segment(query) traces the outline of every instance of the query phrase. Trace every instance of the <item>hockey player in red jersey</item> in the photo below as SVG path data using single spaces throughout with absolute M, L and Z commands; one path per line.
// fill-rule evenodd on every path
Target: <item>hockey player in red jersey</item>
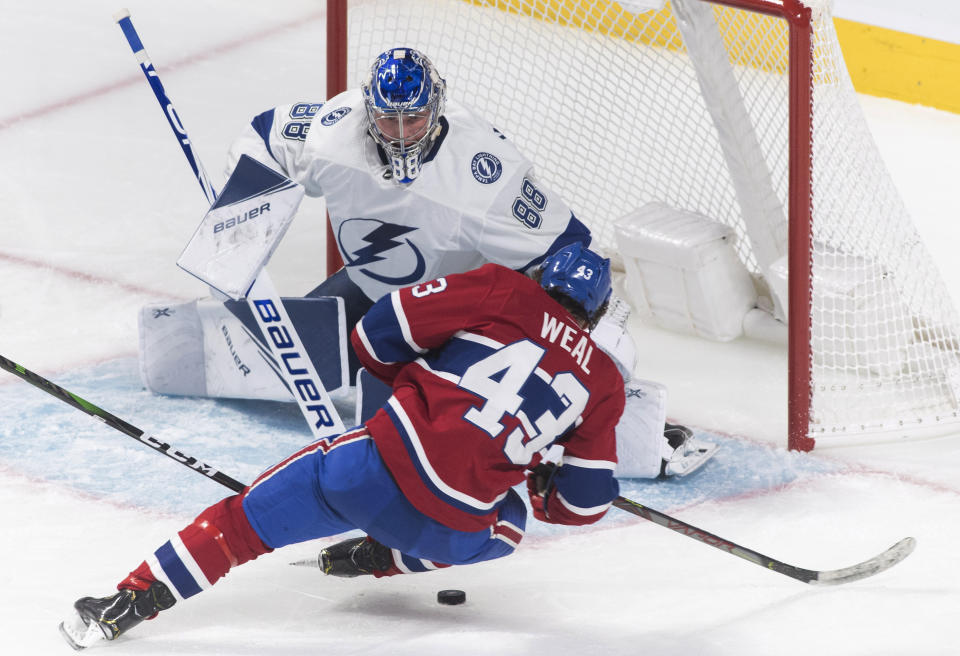
M 575 242 L 547 258 L 534 279 L 495 264 L 394 291 L 377 302 L 352 333 L 352 342 L 365 367 L 393 387 L 393 395 L 367 424 L 308 445 L 265 471 L 245 490 L 210 507 L 146 559 L 118 585 L 119 593 L 103 598 L 82 597 L 74 605 L 76 614 L 61 625 L 61 633 L 78 650 L 101 639 L 113 640 L 142 621 L 211 586 L 234 567 L 280 547 L 360 528 L 368 537 L 344 541 L 323 551 L 319 560 L 327 574 L 387 576 L 494 559 L 512 553 L 524 535 L 526 508 L 514 487 L 525 480 L 534 516 L 543 521 L 574 525 L 600 520 L 617 496 L 615 427 L 624 408 L 624 383 L 613 361 L 591 341 L 589 332 L 606 309 L 611 291 L 609 262 Z M 564 446 L 560 466 L 542 464 L 542 452 L 556 443 Z

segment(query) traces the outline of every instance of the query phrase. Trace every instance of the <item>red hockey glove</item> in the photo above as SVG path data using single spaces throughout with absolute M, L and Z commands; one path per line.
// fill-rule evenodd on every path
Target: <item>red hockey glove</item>
M 540 463 L 527 473 L 527 489 L 533 512 L 535 518 L 541 521 L 550 522 L 547 510 L 547 505 L 550 493 L 553 489 L 553 478 L 558 466 L 554 463 Z

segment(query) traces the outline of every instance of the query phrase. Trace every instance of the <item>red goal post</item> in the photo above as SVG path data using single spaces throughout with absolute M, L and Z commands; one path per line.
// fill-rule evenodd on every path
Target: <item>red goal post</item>
M 857 441 L 864 435 L 894 437 L 957 430 L 960 383 L 957 319 L 939 275 L 916 245 L 919 240 L 866 129 L 833 31 L 829 0 L 673 0 L 650 10 L 657 0 L 391 0 L 328 0 L 328 97 L 355 84 L 378 51 L 400 44 L 426 51 L 448 81 L 450 95 L 468 104 L 513 139 L 536 164 L 539 175 L 563 196 L 596 235 L 595 244 L 617 258 L 616 220 L 643 203 L 654 201 L 697 212 L 734 228 L 738 252 L 772 315 L 788 325 L 788 447 L 808 451 L 817 443 Z M 788 263 L 780 300 L 772 272 L 779 258 Z M 340 266 L 334 239 L 328 234 L 329 266 Z M 906 261 L 899 251 L 905 240 L 913 251 Z

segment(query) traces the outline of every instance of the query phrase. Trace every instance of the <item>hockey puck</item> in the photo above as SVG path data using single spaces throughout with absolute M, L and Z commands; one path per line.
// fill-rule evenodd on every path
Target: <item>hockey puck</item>
M 460 590 L 451 589 L 449 590 L 442 590 L 437 593 L 437 602 L 444 605 L 456 605 L 463 604 L 466 599 L 466 595 L 464 591 Z

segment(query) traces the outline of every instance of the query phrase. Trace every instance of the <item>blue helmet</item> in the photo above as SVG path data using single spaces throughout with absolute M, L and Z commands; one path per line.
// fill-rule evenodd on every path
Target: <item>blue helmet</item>
M 542 264 L 540 283 L 545 290 L 559 292 L 582 306 L 591 322 L 597 318 L 597 313 L 610 298 L 612 291 L 610 260 L 601 256 L 578 242 L 574 242 L 562 248 L 546 258 Z
M 403 184 L 410 183 L 419 176 L 423 156 L 428 152 L 439 132 L 439 121 L 444 109 L 446 84 L 427 57 L 412 48 L 393 48 L 380 54 L 371 67 L 361 88 L 369 123 L 369 133 L 383 149 L 389 158 L 394 181 Z

